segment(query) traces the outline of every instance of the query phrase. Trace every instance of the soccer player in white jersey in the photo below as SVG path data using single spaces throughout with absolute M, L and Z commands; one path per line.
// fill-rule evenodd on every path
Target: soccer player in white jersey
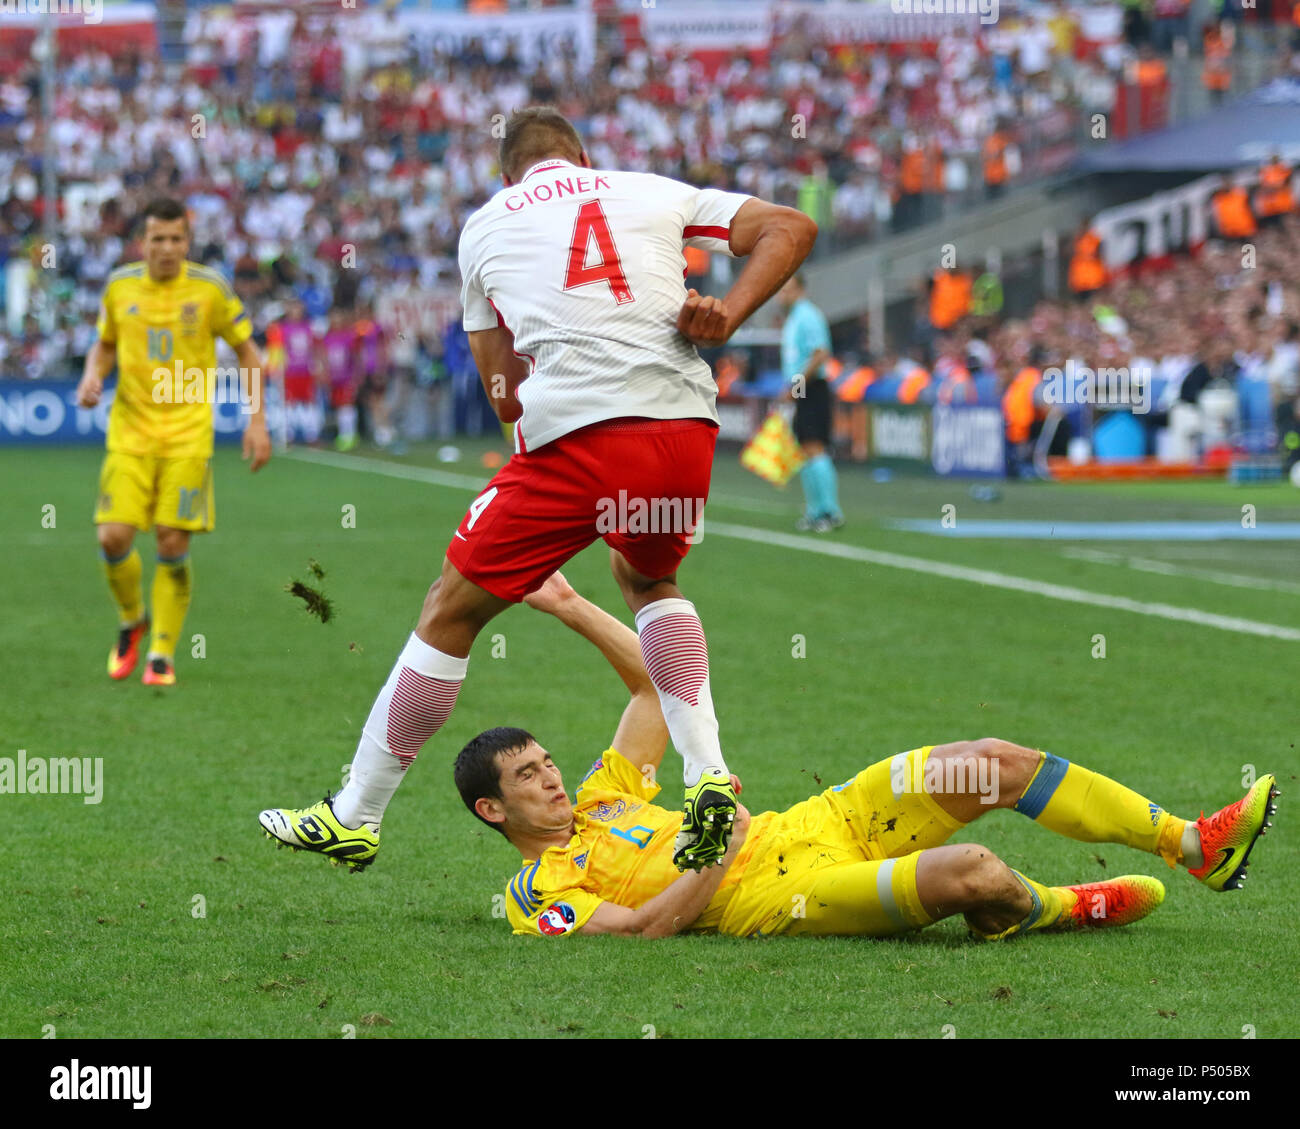
M 685 761 L 686 811 L 673 861 L 682 869 L 714 865 L 726 854 L 736 803 L 711 698 L 706 641 L 699 618 L 675 582 L 708 492 L 718 422 L 715 383 L 696 346 L 719 346 L 795 272 L 816 242 L 817 225 L 802 213 L 741 194 L 700 188 L 648 173 L 594 169 L 573 125 L 551 106 L 513 113 L 501 143 L 502 190 L 468 220 L 460 241 L 464 325 L 484 386 L 502 420 L 515 423 L 516 453 L 472 504 L 454 535 L 416 626 L 369 715 L 344 789 L 310 808 L 263 810 L 259 821 L 269 836 L 293 848 L 316 851 L 356 870 L 375 858 L 382 814 L 418 751 L 451 714 L 476 636 L 491 619 L 542 585 L 555 570 L 600 536 L 610 546 L 612 571 L 635 618 L 646 668 L 655 685 L 673 742 Z M 684 287 L 686 244 L 748 258 L 725 298 L 703 297 Z

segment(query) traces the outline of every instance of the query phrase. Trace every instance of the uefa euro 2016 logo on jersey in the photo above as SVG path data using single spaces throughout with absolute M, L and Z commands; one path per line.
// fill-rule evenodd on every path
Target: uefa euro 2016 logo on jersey
M 562 902 L 553 904 L 542 913 L 538 920 L 538 927 L 541 933 L 548 935 L 563 935 L 572 929 L 576 920 L 576 914 L 572 906 Z

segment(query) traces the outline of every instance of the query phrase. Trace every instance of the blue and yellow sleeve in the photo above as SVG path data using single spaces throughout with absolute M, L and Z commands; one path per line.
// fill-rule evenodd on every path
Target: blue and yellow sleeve
M 507 885 L 506 902 L 507 918 L 515 934 L 534 936 L 559 936 L 581 930 L 604 899 L 569 883 L 580 874 L 567 861 L 559 865 L 538 860 L 526 863 Z

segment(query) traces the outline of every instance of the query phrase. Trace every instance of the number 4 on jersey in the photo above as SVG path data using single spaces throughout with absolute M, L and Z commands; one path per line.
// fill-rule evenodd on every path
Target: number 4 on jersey
M 583 203 L 579 209 L 570 246 L 570 252 L 564 284 L 566 290 L 603 281 L 608 284 L 617 304 L 621 305 L 635 300 L 626 277 L 605 216 L 598 200 Z M 599 261 L 591 266 L 585 266 L 589 244 L 594 235 L 600 257 Z

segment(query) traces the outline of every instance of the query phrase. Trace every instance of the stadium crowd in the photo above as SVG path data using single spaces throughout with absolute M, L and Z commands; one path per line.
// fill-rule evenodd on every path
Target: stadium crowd
M 577 124 L 595 164 L 644 169 L 796 205 L 821 222 L 826 250 L 915 224 L 1060 164 L 1074 142 L 1075 114 L 1108 111 L 1145 35 L 1130 20 L 1129 41 L 1080 55 L 1079 20 L 1060 0 L 1035 18 L 1006 17 L 977 35 L 957 30 L 933 45 L 831 47 L 809 41 L 798 22 L 778 28 L 767 65 L 737 51 L 712 74 L 684 52 L 626 49 L 616 23 L 604 18 L 591 66 L 561 51 L 531 70 L 511 52 L 491 59 L 479 43 L 450 55 L 406 33 L 392 12 L 366 7 L 327 18 L 280 11 L 237 19 L 226 9 L 193 9 L 185 29 L 187 63 L 181 74 L 133 51 L 84 53 L 59 60 L 51 135 L 63 205 L 56 229 L 55 329 L 42 322 L 41 158 L 46 128 L 39 115 L 39 66 L 29 55 L 10 59 L 0 83 L 0 265 L 9 298 L 0 345 L 0 378 L 75 376 L 93 339 L 97 299 L 110 269 L 134 255 L 132 221 L 153 195 L 184 198 L 193 218 L 192 256 L 233 276 L 261 340 L 296 298 L 324 336 L 329 311 L 383 327 L 393 389 L 455 384 L 458 421 L 437 410 L 443 426 L 490 424 L 474 391 L 476 378 L 454 310 L 457 238 L 465 220 L 498 187 L 492 117 L 529 102 L 553 102 Z

